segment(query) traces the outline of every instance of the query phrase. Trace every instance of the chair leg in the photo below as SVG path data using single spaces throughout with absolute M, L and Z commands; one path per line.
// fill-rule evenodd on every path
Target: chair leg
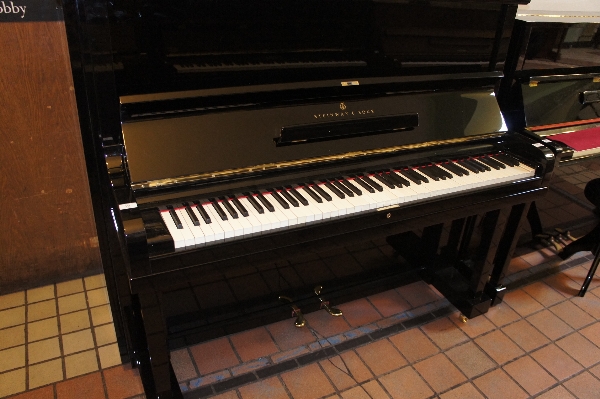
M 579 297 L 584 297 L 585 294 L 592 280 L 600 262 L 600 242 L 595 247 L 593 252 L 594 254 L 594 258 L 588 273 L 581 288 L 579 293 Z

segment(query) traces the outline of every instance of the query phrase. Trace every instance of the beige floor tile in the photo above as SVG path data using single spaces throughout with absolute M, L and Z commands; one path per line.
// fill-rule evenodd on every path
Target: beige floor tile
M 63 351 L 65 355 L 71 354 L 77 352 L 92 348 L 94 347 L 94 344 L 91 329 L 86 329 L 84 330 L 68 334 L 62 336 Z
M 101 288 L 87 291 L 88 303 L 88 307 L 94 307 L 107 304 L 109 303 L 108 293 L 106 287 Z
M 56 358 L 61 356 L 59 341 L 58 337 L 48 339 L 44 340 L 35 342 L 28 344 L 28 363 L 31 364 L 42 362 L 51 359 Z
M 80 277 L 79 279 L 72 280 L 56 284 L 57 296 L 63 296 L 70 295 L 76 293 L 83 292 L 84 290 L 83 281 Z
M 23 345 L 25 342 L 25 324 L 13 327 L 0 330 L 0 350 L 12 347 L 19 345 Z
M 0 311 L 0 329 L 7 328 L 5 327 L 10 327 L 25 323 L 25 306 L 21 306 L 19 307 L 13 308 L 6 310 Z
M 87 309 L 78 311 L 71 313 L 60 315 L 60 325 L 61 333 L 65 334 L 91 327 L 90 326 L 90 317 Z
M 96 340 L 96 345 L 101 346 L 116 342 L 116 334 L 114 326 L 112 323 L 97 327 L 94 330 Z
M 27 306 L 27 321 L 30 322 L 39 320 L 51 317 L 56 316 L 56 299 L 49 300 L 35 303 L 34 303 Z
M 25 304 L 25 291 L 21 291 L 10 294 L 0 296 L 0 310 L 21 306 Z
M 29 389 L 35 388 L 55 382 L 63 380 L 63 367 L 61 358 L 33 365 L 29 367 Z
M 59 310 L 60 314 L 64 314 L 87 308 L 87 304 L 86 299 L 84 293 L 76 293 L 78 294 L 67 295 L 69 296 L 59 297 L 58 300 Z
M 90 290 L 106 286 L 105 278 L 103 274 L 99 274 L 97 275 L 86 277 L 84 278 L 85 286 L 86 290 Z
M 19 368 L 25 366 L 25 345 L 20 346 L 0 351 L 0 372 Z
M 25 391 L 26 387 L 26 375 L 25 368 L 20 369 L 5 373 L 0 374 L 0 397 L 3 397 Z
M 26 291 L 27 303 L 29 304 L 42 301 L 51 299 L 55 297 L 55 288 L 53 284 L 41 287 L 30 289 Z
M 71 378 L 76 376 L 86 374 L 98 370 L 98 363 L 95 350 L 92 349 L 87 351 L 68 356 L 65 357 L 66 378 Z
M 40 321 L 28 323 L 27 328 L 28 342 L 31 342 L 59 335 L 58 334 L 58 317 L 53 317 L 46 319 Z
M 118 348 L 118 346 L 116 343 L 111 345 L 105 346 L 98 348 L 99 357 L 100 357 L 101 368 L 103 369 L 117 365 L 121 364 L 121 359 Z
M 92 317 L 92 322 L 94 326 L 96 326 L 112 322 L 113 321 L 111 312 L 110 305 L 104 305 L 90 309 Z

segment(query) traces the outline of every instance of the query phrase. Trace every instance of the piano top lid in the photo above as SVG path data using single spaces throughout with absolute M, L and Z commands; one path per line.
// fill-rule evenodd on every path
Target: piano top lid
M 99 73 L 110 70 L 114 73 L 117 96 L 287 83 L 320 81 L 329 79 L 340 80 L 419 75 L 476 73 L 499 70 L 505 57 L 517 5 L 528 3 L 521 0 L 464 0 L 438 1 L 418 0 L 396 1 L 362 0 L 306 0 L 300 3 L 289 0 L 276 1 L 206 0 L 192 1 L 174 0 L 142 1 L 125 0 L 105 3 L 106 13 L 93 9 L 85 20 L 88 50 L 87 58 L 91 59 L 91 68 Z

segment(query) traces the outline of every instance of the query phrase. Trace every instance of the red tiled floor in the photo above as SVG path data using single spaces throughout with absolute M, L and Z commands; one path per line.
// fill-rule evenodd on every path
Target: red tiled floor
M 429 285 L 428 285 L 422 281 L 419 281 L 408 285 L 397 288 L 398 293 L 413 307 L 417 307 L 440 299 L 440 296 L 430 289 Z
M 482 391 L 487 399 L 525 399 L 530 396 L 522 389 L 501 369 L 496 369 L 474 380 L 474 384 Z
M 239 399 L 237 393 L 236 395 L 235 391 L 230 391 L 213 397 L 210 399 Z
M 536 361 L 554 376 L 558 381 L 563 380 L 573 375 L 582 370 L 583 367 L 574 360 L 565 352 L 554 344 L 551 344 L 530 354 Z
M 541 281 L 547 284 L 554 289 L 560 294 L 567 298 L 571 297 L 576 296 L 580 289 L 579 285 L 567 276 L 561 273 L 557 273 L 546 278 Z
M 500 331 L 494 331 L 475 339 L 475 343 L 479 345 L 486 353 L 490 357 L 499 364 L 503 364 L 516 358 L 524 353 L 518 346 L 503 333 Z
M 590 315 L 585 312 L 580 308 L 569 301 L 566 301 L 559 304 L 553 306 L 548 309 L 559 317 L 573 328 L 578 329 L 584 326 L 591 324 L 594 320 Z
M 305 316 L 309 327 L 313 329 L 322 337 L 330 337 L 350 330 L 350 327 L 343 317 L 333 317 L 324 310 L 319 310 L 319 311 L 310 313 Z
M 587 370 L 595 376 L 600 379 L 600 365 L 598 365 L 589 369 Z
M 337 356 L 321 361 L 320 365 L 338 390 L 343 390 L 365 381 L 373 377 L 372 373 L 367 368 L 363 362 L 355 352 L 351 351 L 340 354 L 342 356 Z
M 401 369 L 379 378 L 379 380 L 394 399 L 404 399 L 408 398 L 415 399 L 422 399 L 430 397 L 434 392 L 430 389 L 422 378 L 410 367 L 405 367 Z
M 239 360 L 235 354 L 227 337 L 225 337 L 202 343 L 189 348 L 191 352 L 198 369 L 201 375 L 205 375 L 215 371 L 221 370 L 239 364 Z
M 572 395 L 561 385 L 558 386 L 552 389 L 537 397 L 536 399 L 577 399 Z
M 465 334 L 453 323 L 447 318 L 442 318 L 429 323 L 421 327 L 422 331 L 438 346 L 443 350 L 469 340 L 469 337 Z
M 565 382 L 563 385 L 572 393 L 579 399 L 596 399 L 599 397 L 600 387 L 600 381 L 588 372 L 585 372 Z
M 285 389 L 280 381 L 277 377 L 272 377 L 252 384 L 240 387 L 239 389 L 242 399 L 248 399 L 265 398 L 274 399 L 288 399 L 289 397 Z
M 452 390 L 440 395 L 440 399 L 484 399 L 484 398 L 471 383 L 467 383 L 460 386 Z
M 281 373 L 281 377 L 294 399 L 313 399 L 320 398 L 326 395 L 334 393 L 334 389 L 329 382 L 327 378 L 318 365 L 319 364 L 312 364 L 289 372 Z
M 555 340 L 570 333 L 573 329 L 553 313 L 548 310 L 544 310 L 528 317 L 527 320 L 529 322 L 541 332 L 552 340 Z
M 411 308 L 410 304 L 400 296 L 396 290 L 391 290 L 370 296 L 368 299 L 383 316 L 386 317 L 401 313 Z
M 512 258 L 508 266 L 508 273 L 511 274 L 519 272 L 528 269 L 532 267 L 532 265 L 519 256 L 520 257 L 516 257 Z
M 52 385 L 30 391 L 12 397 L 9 399 L 54 399 L 54 387 Z M 61 399 L 60 395 L 58 398 Z
M 445 352 L 448 357 L 452 360 L 467 377 L 472 378 L 482 374 L 496 367 L 495 362 L 490 359 L 479 347 L 472 342 L 467 343 L 451 349 Z
M 524 291 L 534 298 L 543 305 L 547 307 L 555 304 L 566 299 L 563 295 L 559 293 L 548 285 L 543 282 L 539 281 L 528 285 L 522 288 Z
M 341 394 L 341 398 L 344 399 L 371 399 L 371 397 L 367 392 L 362 386 L 357 386 L 353 388 L 346 391 Z M 339 396 L 335 395 L 327 398 L 328 399 L 338 398 Z
M 139 375 L 138 369 L 133 369 L 128 365 L 123 365 L 103 370 L 104 378 L 109 399 L 122 399 L 143 393 L 143 389 Z
M 316 340 L 308 328 L 297 328 L 291 320 L 284 320 L 268 325 L 267 328 L 273 337 L 278 347 L 283 351 L 303 345 Z
M 491 321 L 495 325 L 500 327 L 515 321 L 519 319 L 520 317 L 514 310 L 504 303 L 499 304 L 490 308 L 488 312 L 483 316 Z
M 454 323 L 466 334 L 470 337 L 473 338 L 495 329 L 494 325 L 488 318 L 484 317 L 477 317 L 470 319 L 465 323 L 462 322 L 459 316 L 458 312 L 450 316 L 450 320 Z
M 409 362 L 414 362 L 439 352 L 439 350 L 421 330 L 414 328 L 392 336 L 389 339 Z
M 366 383 L 362 384 L 362 388 L 369 394 L 369 399 L 386 399 L 390 396 L 386 394 L 381 385 L 377 380 L 373 380 Z M 346 399 L 345 396 L 344 399 Z
M 407 364 L 406 360 L 404 358 L 390 342 L 386 340 L 380 340 L 358 348 L 355 350 L 373 373 L 377 376 L 399 368 Z
M 587 368 L 600 362 L 600 349 L 579 333 L 576 332 L 556 341 L 556 345 L 558 346 L 567 353 L 574 359 Z
M 467 380 L 465 376 L 458 368 L 457 369 L 443 353 L 439 354 L 424 360 L 413 365 L 413 366 L 428 384 L 437 392 L 442 392 Z
M 545 307 L 537 301 L 530 295 L 522 289 L 509 292 L 504 296 L 504 303 L 508 304 L 512 308 L 520 315 L 524 317 L 543 309 Z
M 557 382 L 555 378 L 554 378 L 529 356 L 524 356 L 504 366 L 503 369 L 523 388 L 531 395 L 534 395 L 545 390 Z
M 365 325 L 381 319 L 382 317 L 366 298 L 357 300 L 340 305 L 337 307 L 343 312 L 343 316 L 352 327 L 357 327 Z
M 184 349 L 173 351 L 171 353 L 171 363 L 173 367 L 178 380 L 187 380 L 198 377 L 197 376 L 196 370 L 189 353 L 186 347 Z
M 501 330 L 518 345 L 527 352 L 534 350 L 550 342 L 542 333 L 525 320 L 519 320 L 519 321 L 504 327 Z
M 57 399 L 79 399 L 83 398 L 88 399 L 105 399 L 105 392 L 101 374 L 99 371 L 94 373 L 74 378 L 58 383 L 56 386 Z
M 266 328 L 262 327 L 246 331 L 230 336 L 231 341 L 235 349 L 243 362 L 245 362 L 269 355 L 277 352 L 278 350 L 269 333 Z
M 586 293 L 585 297 L 581 298 L 582 297 L 575 297 L 571 299 L 571 302 L 583 310 L 590 315 L 595 319 L 600 319 L 600 298 L 592 294 Z
M 600 321 L 599 323 L 598 321 L 593 324 L 582 329 L 579 332 L 589 340 L 595 344 L 595 345 L 600 346 Z

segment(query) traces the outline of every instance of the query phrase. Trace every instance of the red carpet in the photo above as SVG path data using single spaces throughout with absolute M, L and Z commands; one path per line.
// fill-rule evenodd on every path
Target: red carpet
M 550 136 L 547 138 L 563 142 L 577 151 L 582 151 L 600 147 L 600 127 L 596 127 L 594 128 L 586 129 L 570 133 L 567 133 Z

